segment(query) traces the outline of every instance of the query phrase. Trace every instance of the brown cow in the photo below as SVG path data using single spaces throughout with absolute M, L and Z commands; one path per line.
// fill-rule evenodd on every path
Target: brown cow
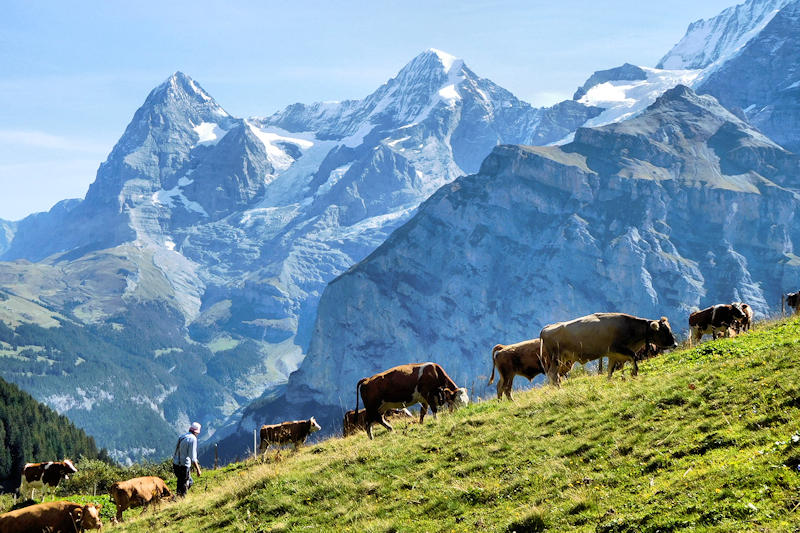
M 354 410 L 350 410 L 345 413 L 343 420 L 343 438 L 356 433 L 358 430 L 366 428 L 366 409 L 360 409 L 357 414 Z M 413 416 L 408 409 L 402 408 L 404 409 L 388 409 L 384 415 L 387 418 L 396 418 L 403 417 L 408 418 Z
M 292 443 L 296 449 L 303 444 L 311 433 L 320 430 L 321 426 L 317 424 L 315 417 L 309 419 L 300 421 L 289 421 L 278 424 L 268 425 L 263 425 L 260 430 L 260 442 L 259 451 L 265 453 L 270 444 L 275 444 L 280 445 Z
M 652 343 L 648 343 L 648 346 L 644 347 L 637 351 L 635 359 L 638 362 L 652 358 L 660 354 L 662 350 L 661 348 Z M 615 372 L 618 368 L 620 370 L 624 367 L 625 361 L 617 360 L 614 363 L 615 369 L 614 367 Z
M 53 501 L 55 502 L 42 503 L 25 507 L 0 515 L 0 533 L 41 533 L 45 531 L 52 533 L 75 533 L 82 532 L 88 529 L 99 529 L 103 526 L 99 514 L 102 506 L 93 504 L 82 505 L 77 503 L 62 501 Z
M 736 334 L 749 331 L 751 325 L 753 320 L 753 312 L 752 307 L 745 303 L 737 302 L 731 305 L 738 304 L 744 314 L 744 318 L 735 321 L 732 325 L 733 329 Z
M 172 495 L 165 483 L 160 477 L 154 476 L 146 476 L 131 479 L 126 481 L 115 482 L 109 489 L 110 495 L 116 506 L 116 521 L 119 522 L 123 520 L 122 512 L 133 507 L 143 506 L 147 507 L 151 503 L 157 505 L 163 497 L 171 497 Z
M 711 334 L 714 340 L 719 335 L 727 334 L 728 328 L 737 322 L 745 318 L 745 314 L 738 303 L 731 304 L 720 304 L 712 306 L 702 310 L 691 313 L 689 317 L 689 324 L 691 332 L 690 339 L 694 342 L 699 342 L 705 334 Z
M 356 391 L 356 413 L 358 409 L 359 391 L 363 401 L 366 413 L 365 429 L 370 439 L 372 439 L 372 425 L 377 422 L 392 431 L 392 426 L 387 423 L 383 416 L 387 409 L 408 407 L 417 403 L 421 403 L 420 416 L 421 424 L 429 406 L 435 418 L 439 406 L 446 404 L 452 409 L 468 403 L 469 399 L 466 389 L 458 387 L 441 366 L 435 363 L 425 363 L 401 365 L 358 381 Z
M 546 326 L 540 333 L 542 349 L 551 355 L 546 372 L 552 384 L 560 386 L 558 369 L 564 361 L 586 362 L 608 356 L 608 376 L 610 380 L 616 367 L 616 360 L 633 362 L 633 376 L 638 375 L 638 364 L 635 353 L 650 342 L 661 348 L 669 348 L 677 346 L 667 318 L 663 317 L 658 321 L 646 319 L 620 313 L 596 313 L 565 322 L 560 322 Z
M 497 386 L 497 398 L 501 399 L 504 393 L 509 400 L 513 400 L 512 393 L 513 380 L 516 375 L 521 375 L 530 380 L 540 374 L 546 374 L 546 363 L 549 356 L 541 347 L 541 340 L 537 338 L 509 345 L 496 344 L 492 350 L 492 358 L 493 366 L 491 376 L 487 385 L 493 384 L 496 368 L 500 375 Z M 572 367 L 573 362 L 564 362 L 559 370 L 561 377 L 566 376 Z
M 55 490 L 62 479 L 69 479 L 69 475 L 78 471 L 69 459 L 66 459 L 61 462 L 28 463 L 23 467 L 19 491 L 20 497 L 32 499 L 35 489 L 41 489 L 43 496 L 41 501 L 44 501 L 46 488 L 50 488 L 54 499 L 55 494 Z
M 800 312 L 800 291 L 794 293 L 790 293 L 786 295 L 786 301 L 788 306 L 793 309 L 793 313 L 797 313 Z

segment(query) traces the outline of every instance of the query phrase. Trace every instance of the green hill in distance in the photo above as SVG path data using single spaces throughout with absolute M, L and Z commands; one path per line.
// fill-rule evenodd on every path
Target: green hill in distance
M 186 499 L 132 519 L 119 531 L 289 531 L 301 530 L 378 532 L 497 531 L 663 532 L 690 529 L 697 531 L 796 531 L 800 512 L 800 318 L 758 326 L 748 334 L 669 353 L 643 363 L 639 378 L 587 375 L 579 371 L 558 390 L 548 386 L 517 394 L 515 402 L 482 401 L 421 425 L 398 423 L 394 435 L 378 428 L 373 442 L 364 433 L 344 439 L 336 438 L 293 452 L 269 453 L 267 462 L 249 461 L 204 473 Z

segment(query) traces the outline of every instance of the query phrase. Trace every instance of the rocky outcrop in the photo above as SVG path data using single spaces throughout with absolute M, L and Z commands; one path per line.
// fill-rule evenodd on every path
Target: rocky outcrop
M 621 66 L 614 68 L 595 72 L 583 85 L 577 89 L 573 96 L 574 101 L 580 100 L 593 86 L 610 81 L 634 81 L 647 79 L 647 74 L 642 68 L 628 63 L 626 63 Z
M 800 152 L 800 42 L 797 38 L 800 27 L 800 1 L 793 1 L 776 13 L 769 23 L 732 58 L 702 79 L 697 86 L 698 92 L 714 95 L 725 107 L 742 110 L 753 124 L 772 139 L 791 151 Z
M 357 379 L 397 364 L 428 360 L 442 364 L 456 381 L 482 395 L 491 364 L 490 351 L 493 344 L 515 342 L 536 336 L 544 324 L 597 311 L 620 311 L 653 318 L 668 315 L 676 331 L 685 330 L 689 311 L 718 302 L 748 301 L 761 317 L 777 308 L 780 294 L 799 273 L 794 253 L 800 242 L 797 217 L 798 158 L 775 144 L 707 96 L 699 96 L 683 86 L 668 91 L 636 119 L 595 129 L 579 129 L 573 143 L 558 147 L 499 146 L 484 162 L 479 173 L 464 177 L 442 188 L 420 207 L 419 212 L 371 255 L 329 284 L 322 297 L 308 355 L 298 371 L 291 375 L 286 397 L 289 402 L 314 402 L 337 410 L 341 398 L 351 398 Z

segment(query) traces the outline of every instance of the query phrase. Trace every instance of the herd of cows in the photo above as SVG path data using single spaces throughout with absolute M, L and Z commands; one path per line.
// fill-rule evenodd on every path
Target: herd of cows
M 492 373 L 488 384 L 492 384 L 498 371 L 497 397 L 510 399 L 514 376 L 520 375 L 530 380 L 539 375 L 546 375 L 552 385 L 558 386 L 576 362 L 584 363 L 608 357 L 608 379 L 627 362 L 632 364 L 632 376 L 638 375 L 638 362 L 678 345 L 667 319 L 650 320 L 621 313 L 596 313 L 568 321 L 555 323 L 543 327 L 538 338 L 509 345 L 496 344 L 492 350 Z M 453 410 L 470 402 L 466 388 L 458 387 L 438 363 L 427 362 L 401 365 L 358 381 L 356 385 L 356 408 L 344 414 L 343 431 L 345 437 L 363 429 L 372 440 L 372 425 L 379 424 L 392 431 L 386 417 L 412 417 L 407 407 L 420 403 L 419 423 L 422 423 L 429 407 L 435 418 L 441 406 Z M 102 527 L 99 505 L 54 501 L 25 507 L 0 515 L 0 533 L 13 533 L 49 531 L 71 533 Z M 699 342 L 706 333 L 715 338 L 748 331 L 753 319 L 753 309 L 745 303 L 718 304 L 689 315 L 690 342 Z M 161 478 L 149 476 L 114 483 L 109 491 L 116 508 L 115 522 L 122 520 L 122 512 L 131 507 L 145 506 L 173 496 Z M 30 463 L 23 468 L 19 492 L 21 497 L 32 499 L 37 488 L 45 497 L 48 488 L 54 491 L 60 481 L 78 471 L 71 461 Z M 260 452 L 265 453 L 271 445 L 293 444 L 298 448 L 312 432 L 322 429 L 313 417 L 307 420 L 292 421 L 262 426 Z M 800 309 L 800 292 L 788 294 L 786 301 L 796 314 Z M 359 398 L 363 401 L 364 409 L 358 410 Z

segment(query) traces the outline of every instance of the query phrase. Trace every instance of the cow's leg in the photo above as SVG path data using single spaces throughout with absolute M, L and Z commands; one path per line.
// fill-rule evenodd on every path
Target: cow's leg
M 386 421 L 384 415 L 380 413 L 380 417 L 378 421 L 378 422 L 388 430 L 393 432 L 393 427 Z
M 512 391 L 513 383 L 513 378 L 508 380 L 507 380 L 505 384 L 504 385 L 504 392 L 508 400 L 513 401 Z
M 428 405 L 425 402 L 421 403 L 420 412 L 420 416 L 419 423 L 422 424 L 424 419 L 425 413 L 426 415 Z
M 498 400 L 501 400 L 505 389 L 505 385 L 504 387 L 505 381 L 503 375 L 501 374 L 498 380 L 497 387 L 497 396 Z
M 116 507 L 116 519 L 118 522 L 122 522 L 123 518 L 122 516 L 123 508 L 121 505 L 117 504 Z
M 634 369 L 631 376 L 635 376 L 638 372 L 638 368 L 636 365 L 636 360 L 635 353 L 629 349 L 624 347 L 620 347 L 613 350 L 613 354 L 609 354 L 608 379 L 610 380 L 614 371 L 617 367 L 616 366 L 617 362 L 622 362 L 620 367 L 624 366 L 624 361 L 631 360 L 633 363 Z

